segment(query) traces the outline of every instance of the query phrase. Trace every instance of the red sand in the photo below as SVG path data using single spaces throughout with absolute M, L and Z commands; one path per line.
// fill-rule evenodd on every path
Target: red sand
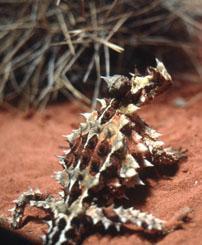
M 194 210 L 191 215 L 192 219 L 189 223 L 184 224 L 184 228 L 171 233 L 159 241 L 158 244 L 166 245 L 167 244 L 202 244 L 202 183 L 201 179 L 202 173 L 202 107 L 201 109 L 202 98 L 194 99 L 186 108 L 176 108 L 171 102 L 180 95 L 188 100 L 199 92 L 202 93 L 202 86 L 185 84 L 184 88 L 170 90 L 167 94 L 160 97 L 153 103 L 143 108 L 140 113 L 146 121 L 163 134 L 163 139 L 170 145 L 183 148 L 188 149 L 188 160 L 182 163 L 177 173 L 172 178 L 163 178 L 158 181 L 151 180 L 151 192 L 141 207 L 142 210 L 146 210 L 150 212 L 161 219 L 168 220 L 185 207 L 189 207 Z M 73 127 L 77 125 L 81 118 L 78 115 L 80 111 L 77 105 L 68 103 L 58 105 L 49 106 L 47 110 L 36 114 L 32 118 L 13 109 L 0 110 L 0 180 L 1 185 L 0 198 L 0 217 L 6 217 L 10 214 L 7 210 L 13 206 L 12 201 L 20 194 L 25 191 L 30 187 L 34 188 L 39 187 L 42 192 L 56 194 L 60 186 L 50 177 L 54 171 L 58 171 L 60 167 L 54 155 L 61 155 L 62 147 L 66 145 L 61 135 L 69 133 Z M 95 234 L 87 238 L 83 244 L 150 244 L 149 240 L 134 234 L 124 234 L 115 236 Z M 30 221 L 18 232 L 38 242 L 43 231 L 46 230 L 46 225 Z M 36 210 L 28 210 L 24 213 L 44 217 L 43 213 Z

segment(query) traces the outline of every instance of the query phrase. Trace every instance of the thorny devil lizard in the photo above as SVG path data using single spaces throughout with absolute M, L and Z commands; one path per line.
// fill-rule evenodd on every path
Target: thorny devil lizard
M 83 115 L 87 121 L 81 123 L 79 128 L 71 132 L 66 138 L 69 144 L 69 148 L 60 159 L 59 161 L 63 168 L 63 171 L 56 172 L 55 178 L 62 186 L 61 198 L 55 198 L 51 196 L 44 196 L 39 190 L 33 191 L 32 189 L 20 195 L 12 211 L 12 219 L 11 224 L 13 228 L 20 228 L 25 207 L 27 204 L 48 211 L 50 214 L 51 219 L 48 223 L 49 228 L 47 233 L 43 238 L 44 244 L 76 244 L 80 243 L 81 236 L 86 230 L 86 228 L 102 224 L 106 230 L 112 225 L 118 232 L 125 223 L 131 223 L 145 231 L 164 232 L 166 228 L 166 223 L 152 215 L 133 208 L 132 204 L 126 209 L 122 203 L 122 199 L 131 197 L 125 194 L 127 190 L 144 184 L 140 174 L 143 170 L 153 167 L 176 164 L 182 157 L 185 153 L 175 150 L 170 147 L 164 147 L 163 142 L 158 139 L 160 135 L 140 118 L 136 113 L 138 109 L 152 99 L 157 95 L 167 89 L 172 82 L 171 78 L 164 66 L 160 61 L 156 60 L 158 66 L 148 68 L 148 74 L 145 76 L 133 75 L 131 79 L 121 75 L 116 75 L 104 78 L 108 86 L 109 94 L 109 98 L 101 99 L 97 99 L 100 104 L 97 110 Z

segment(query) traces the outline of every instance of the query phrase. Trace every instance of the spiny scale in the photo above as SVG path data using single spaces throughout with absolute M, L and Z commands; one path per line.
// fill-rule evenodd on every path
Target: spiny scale
M 63 191 L 57 199 L 50 196 L 46 197 L 38 191 L 30 190 L 24 193 L 17 199 L 15 208 L 11 211 L 13 212 L 12 225 L 15 229 L 20 227 L 24 209 L 27 204 L 44 209 L 50 212 L 52 218 L 48 225 L 48 232 L 43 239 L 44 244 L 77 244 L 82 234 L 86 228 L 92 225 L 102 224 L 106 230 L 113 225 L 118 231 L 123 224 L 127 223 L 131 223 L 145 230 L 158 231 L 163 231 L 165 226 L 165 222 L 156 218 L 150 214 L 137 210 L 132 207 L 125 209 L 121 204 L 126 195 L 127 188 L 136 188 L 137 185 L 144 185 L 139 174 L 143 169 L 157 165 L 172 164 L 177 162 L 181 157 L 181 153 L 176 151 L 171 148 L 164 148 L 162 141 L 158 140 L 159 134 L 145 123 L 136 113 L 139 108 L 167 88 L 171 83 L 171 79 L 164 66 L 158 59 L 156 68 L 148 68 L 148 75 L 142 77 L 135 75 L 130 79 L 124 76 L 117 75 L 103 79 L 107 82 L 109 93 L 109 98 L 103 99 L 98 99 L 98 106 L 97 110 L 90 113 L 84 113 L 85 122 L 81 123 L 78 129 L 72 131 L 66 138 L 69 144 L 69 149 L 65 151 L 63 156 L 58 158 L 64 170 L 55 173 L 55 179 L 61 184 Z M 107 210 L 111 210 L 111 216 Z

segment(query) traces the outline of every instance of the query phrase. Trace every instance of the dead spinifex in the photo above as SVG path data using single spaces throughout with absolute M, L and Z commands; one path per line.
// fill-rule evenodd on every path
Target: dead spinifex
M 154 53 L 173 61 L 173 57 L 182 52 L 186 55 L 187 59 L 176 59 L 181 61 L 174 64 L 175 67 L 182 64 L 182 61 L 195 64 L 196 71 L 201 75 L 201 66 L 197 63 L 196 46 L 193 40 L 200 35 L 201 25 L 195 17 L 196 13 L 193 2 L 189 5 L 181 1 L 169 1 L 151 0 L 143 1 L 137 0 L 133 2 L 129 0 L 119 1 L 110 0 L 106 1 L 59 1 L 55 0 L 31 1 L 18 0 L 6 1 L 1 0 L 0 5 L 0 56 L 1 60 L 0 67 L 0 103 L 4 101 L 20 102 L 20 107 L 32 106 L 36 107 L 43 106 L 50 100 L 54 100 L 61 94 L 68 97 L 72 95 L 90 105 L 90 100 L 84 96 L 86 84 L 81 87 L 81 82 L 88 82 L 95 87 L 93 99 L 94 104 L 100 88 L 100 74 L 108 75 L 117 72 L 117 66 L 120 73 L 131 72 L 135 65 L 129 61 L 132 53 L 137 58 L 136 62 L 144 58 L 134 49 L 139 46 Z M 124 55 L 117 55 L 125 49 Z M 196 9 L 201 10 L 201 3 Z

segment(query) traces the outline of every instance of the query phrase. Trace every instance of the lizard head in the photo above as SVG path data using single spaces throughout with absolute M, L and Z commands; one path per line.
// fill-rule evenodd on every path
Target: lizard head
M 101 77 L 106 81 L 108 88 L 110 96 L 118 99 L 126 104 L 133 103 L 139 106 L 147 102 L 152 99 L 157 95 L 167 89 L 168 86 L 172 84 L 172 80 L 163 63 L 156 59 L 157 67 L 148 67 L 146 76 L 141 76 L 133 73 L 131 79 L 129 79 L 125 76 L 120 75 L 116 75 L 108 77 Z

